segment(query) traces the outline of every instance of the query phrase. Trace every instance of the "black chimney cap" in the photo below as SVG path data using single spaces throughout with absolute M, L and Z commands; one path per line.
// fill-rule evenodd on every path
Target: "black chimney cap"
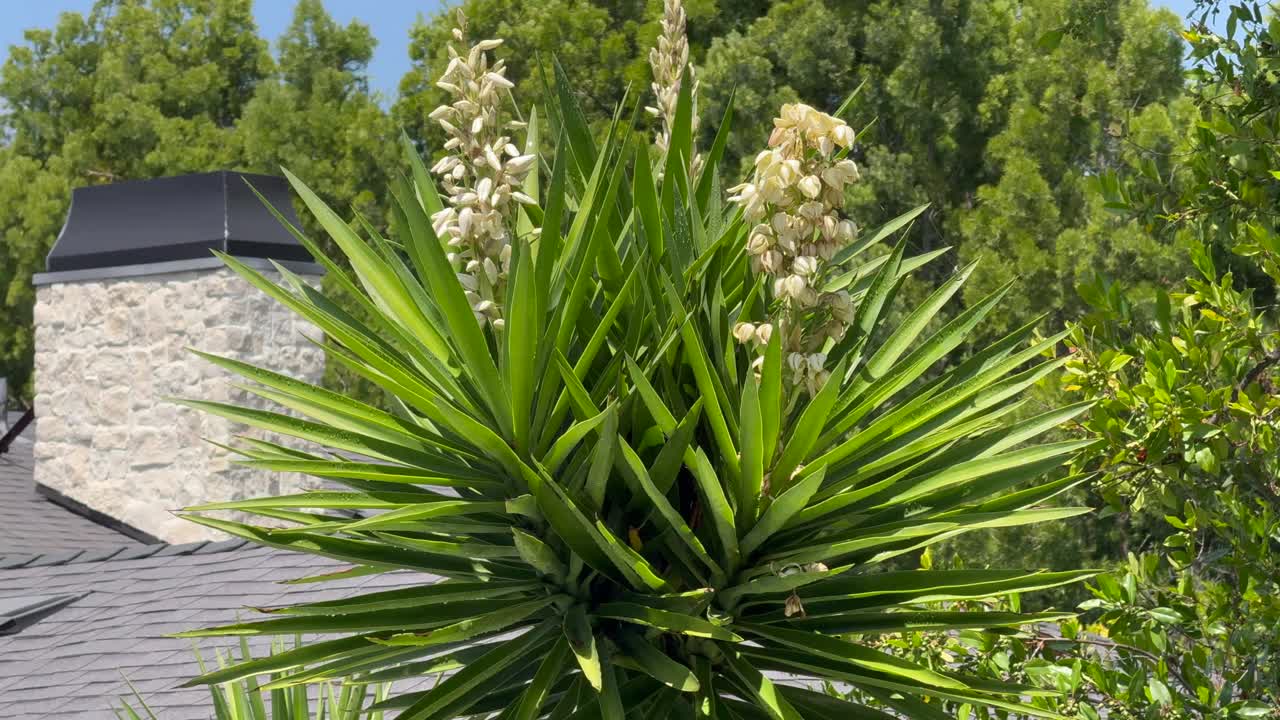
M 219 171 L 75 188 L 67 219 L 47 260 L 47 271 L 54 272 L 209 258 L 214 249 L 239 257 L 313 263 L 314 259 L 252 192 L 250 183 L 288 220 L 298 225 L 287 182 L 281 177 L 226 171 Z

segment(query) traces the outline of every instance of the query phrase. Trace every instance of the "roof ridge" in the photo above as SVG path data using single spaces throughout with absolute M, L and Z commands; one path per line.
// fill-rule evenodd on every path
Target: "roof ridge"
M 217 541 L 201 541 L 179 544 L 172 544 L 160 542 L 141 545 L 122 545 L 118 547 L 33 554 L 16 554 L 0 555 L 0 570 L 66 565 L 94 562 L 123 561 L 139 559 L 156 556 L 160 557 L 218 553 L 238 550 L 247 545 L 249 541 L 239 538 Z

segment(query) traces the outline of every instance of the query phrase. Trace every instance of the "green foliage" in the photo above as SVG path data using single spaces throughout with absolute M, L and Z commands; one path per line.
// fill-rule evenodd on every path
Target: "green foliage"
M 71 188 L 90 184 L 220 169 L 276 173 L 283 163 L 306 173 L 322 196 L 341 207 L 350 206 L 382 225 L 384 209 L 365 189 L 386 184 L 385 170 L 396 156 L 392 121 L 368 93 L 364 71 L 375 44 L 366 27 L 356 22 L 341 28 L 327 16 L 318 0 L 300 0 L 292 24 L 281 39 L 278 63 L 271 57 L 253 22 L 249 0 L 100 0 L 89 14 L 63 13 L 54 29 L 28 30 L 23 44 L 12 47 L 0 73 L 0 309 L 0 372 L 27 399 L 33 351 L 31 274 L 39 272 L 65 218 Z
M 1215 716 L 1253 698 L 1274 705 L 1280 681 L 1276 627 L 1280 620 L 1280 561 L 1273 539 L 1280 530 L 1275 482 L 1280 473 L 1280 399 L 1274 394 L 1280 350 L 1273 317 L 1254 308 L 1250 292 L 1234 289 L 1231 273 L 1219 275 L 1206 249 L 1193 253 L 1202 277 L 1188 279 L 1182 292 L 1158 295 L 1153 308 L 1133 305 L 1117 286 L 1089 285 L 1085 293 L 1097 309 L 1074 334 L 1080 349 L 1068 367 L 1073 388 L 1101 401 L 1085 425 L 1107 441 L 1098 454 L 1103 495 L 1114 508 L 1134 514 L 1158 544 L 1142 548 L 1145 554 L 1132 558 L 1123 586 L 1100 584 L 1099 599 L 1089 605 L 1106 611 L 1102 618 L 1113 636 L 1160 659 L 1178 704 L 1193 716 Z
M 964 630 L 946 635 L 912 632 L 872 640 L 876 646 L 921 665 L 1027 686 L 1031 704 L 1044 711 L 1089 720 L 1103 718 L 1140 719 L 1209 717 L 1246 719 L 1270 717 L 1271 707 L 1260 700 L 1240 700 L 1224 705 L 1216 714 L 1200 715 L 1189 707 L 1180 675 L 1184 668 L 1163 665 L 1161 647 L 1169 642 L 1178 614 L 1168 607 L 1143 608 L 1136 592 L 1137 582 L 1131 574 L 1100 576 L 1098 599 L 1086 604 L 1091 608 L 1107 608 L 1100 621 L 1086 625 L 1074 617 L 1046 626 L 1011 632 Z M 945 698 L 934 706 L 917 707 L 921 717 L 991 720 L 1024 717 Z M 936 610 L 1007 611 L 1020 605 L 1016 596 L 1004 601 L 934 603 Z M 876 701 L 832 686 L 827 690 L 834 695 Z M 1195 687 L 1210 688 L 1211 680 L 1200 677 Z
M 1087 718 L 1274 718 L 1280 674 L 1276 627 L 1280 625 L 1277 491 L 1280 402 L 1275 392 L 1279 354 L 1274 315 L 1255 308 L 1250 292 L 1234 289 L 1232 275 L 1218 273 L 1206 249 L 1195 249 L 1192 257 L 1202 276 L 1187 279 L 1177 293 L 1158 292 L 1150 303 L 1131 298 L 1119 284 L 1090 283 L 1080 291 L 1093 310 L 1072 333 L 1073 352 L 1062 382 L 1065 391 L 1097 402 L 1076 432 L 1097 436 L 1104 441 L 1080 461 L 1079 468 L 1101 470 L 1095 490 L 1109 505 L 1103 523 L 1118 525 L 1133 550 L 1114 573 L 1098 576 L 1092 598 L 1079 606 L 1091 620 L 1087 626 L 1070 619 L 1057 624 L 1051 633 L 1006 635 L 967 632 L 944 640 L 911 633 L 889 640 L 894 652 L 928 665 L 957 664 L 984 678 L 1025 682 L 1064 693 L 1038 701 L 1046 708 Z M 946 709 L 958 718 L 987 716 L 979 709 L 952 703 Z
M 1115 176 L 1101 183 L 1109 205 L 1188 247 L 1195 274 L 1176 285 L 1137 297 L 1121 283 L 1094 281 L 1080 287 L 1092 310 L 1072 334 L 1077 350 L 1068 366 L 1067 389 L 1099 401 L 1084 426 L 1105 441 L 1084 464 L 1101 469 L 1100 492 L 1135 537 L 1145 538 L 1116 577 L 1102 577 L 1086 609 L 1097 612 L 1117 645 L 1113 660 L 1143 717 L 1272 717 L 1280 704 L 1278 651 L 1280 556 L 1276 554 L 1280 411 L 1276 390 L 1280 349 L 1274 305 L 1276 266 L 1270 206 L 1260 197 L 1274 190 L 1274 158 L 1265 138 L 1280 118 L 1272 87 L 1275 76 L 1271 27 L 1253 5 L 1203 2 L 1192 18 L 1198 25 L 1184 34 L 1197 61 L 1190 92 L 1200 115 L 1175 166 L 1163 167 L 1148 157 L 1140 174 Z M 1226 35 L 1219 37 L 1199 24 L 1211 10 L 1225 14 Z M 1134 688 L 1145 677 L 1146 687 L 1140 695 Z
M 1014 328 L 1034 313 L 1050 310 L 1060 324 L 1076 317 L 1081 309 L 1074 287 L 1100 270 L 1132 284 L 1151 284 L 1182 272 L 1182 264 L 1163 247 L 1109 214 L 1095 190 L 1099 171 L 1135 167 L 1143 156 L 1136 144 L 1156 152 L 1169 150 L 1186 122 L 1186 107 L 1175 101 L 1181 89 L 1180 62 L 1182 51 L 1173 14 L 1149 9 L 1144 2 L 1039 2 L 1025 5 L 1019 22 L 1012 27 L 1016 47 L 1027 49 L 1012 66 L 991 81 L 979 112 L 989 121 L 1003 124 L 985 147 L 985 161 L 999 170 L 998 177 L 977 190 L 974 210 L 958 218 L 960 257 L 999 257 L 967 290 L 969 300 L 1016 276 L 1012 311 L 1000 319 L 1004 327 Z M 1046 48 L 1045 33 L 1062 33 Z
M 503 289 L 498 311 L 475 298 L 476 281 L 446 255 L 470 249 L 433 229 L 451 217 L 416 152 L 409 148 L 410 173 L 392 186 L 393 238 L 354 231 L 300 180 L 289 179 L 353 271 L 330 262 L 337 284 L 356 296 L 368 319 L 358 321 L 289 275 L 279 284 L 227 257 L 247 280 L 325 330 L 328 355 L 396 398 L 395 413 L 230 360 L 214 360 L 247 378 L 280 412 L 187 399 L 188 405 L 309 443 L 303 451 L 256 444 L 238 450 L 248 467 L 304 472 L 344 484 L 348 490 L 228 501 L 188 508 L 190 520 L 261 544 L 345 560 L 370 573 L 404 569 L 424 574 L 421 585 L 334 601 L 274 609 L 269 618 L 185 633 L 190 636 L 319 633 L 339 636 L 298 650 L 208 673 L 192 682 L 217 683 L 282 671 L 281 687 L 360 673 L 370 682 L 454 670 L 429 689 L 379 703 L 405 719 L 458 717 L 497 712 L 522 718 L 660 716 L 799 718 L 873 712 L 863 706 L 770 680 L 778 672 L 845 683 L 908 708 L 932 696 L 1056 718 L 1024 702 L 1025 688 L 921 666 L 840 636 L 1018 626 L 1070 616 L 1062 613 L 918 612 L 925 599 L 990 597 L 1077 582 L 1090 571 L 884 572 L 886 561 L 965 533 L 1068 518 L 1088 509 L 1056 506 L 1054 498 L 1084 478 L 1039 482 L 1088 442 L 1026 444 L 1087 407 L 1083 403 L 1012 423 L 1007 419 L 1024 390 L 1061 363 L 1040 358 L 1060 337 L 1029 344 L 1029 325 L 950 368 L 934 370 L 996 306 L 1002 290 L 930 332 L 926 329 L 966 274 L 898 322 L 891 317 L 901 279 L 930 257 L 870 259 L 868 251 L 906 226 L 904 217 L 846 247 L 814 286 L 848 288 L 854 305 L 849 329 L 820 343 L 830 375 L 806 389 L 803 366 L 784 366 L 776 338 L 756 353 L 734 339 L 740 322 L 760 323 L 788 305 L 773 284 L 755 274 L 744 250 L 751 227 L 721 200 L 714 153 L 701 177 L 690 177 L 684 161 L 693 154 L 689 84 L 683 86 L 668 158 L 635 147 L 624 107 L 602 138 L 591 135 L 562 74 L 557 73 L 543 113 L 554 147 L 523 187 L 538 196 L 514 213 L 508 274 L 487 287 Z M 241 510 L 269 521 L 259 525 L 221 520 L 218 510 Z M 459 189 L 449 202 L 468 208 L 477 192 Z
M 1110 188 L 1109 203 L 1136 216 L 1156 233 L 1190 232 L 1212 248 L 1220 263 L 1230 260 L 1230 269 L 1249 285 L 1272 298 L 1271 282 L 1280 281 L 1280 246 L 1273 209 L 1279 199 L 1276 138 L 1280 130 L 1280 95 L 1275 87 L 1280 64 L 1275 44 L 1280 37 L 1280 24 L 1267 7 L 1252 3 L 1198 0 L 1191 27 L 1182 33 L 1190 47 L 1189 96 L 1198 113 L 1172 169 L 1155 154 L 1147 159 L 1147 182 L 1117 183 Z M 1209 29 L 1211 19 L 1224 28 L 1224 35 Z M 1229 260 L 1228 251 L 1249 259 Z
M 334 683 L 327 682 L 308 687 L 273 688 L 272 683 L 283 678 L 280 673 L 272 674 L 267 683 L 260 684 L 254 677 L 208 687 L 215 720 L 360 720 L 382 720 L 383 712 L 366 713 L 364 708 L 387 697 L 388 686 L 366 683 L 357 677 L 335 689 Z M 133 700 L 122 699 L 113 711 L 118 720 L 163 720 L 164 715 L 153 710 L 142 695 L 126 678 L 126 682 L 132 691 Z M 246 640 L 241 638 L 239 657 L 233 652 L 218 650 L 216 656 L 218 668 L 225 668 L 235 662 L 248 662 L 254 660 Z M 289 651 L 283 639 L 275 639 L 268 657 Z M 208 670 L 203 655 L 197 650 L 196 657 L 202 672 Z M 301 644 L 295 641 L 293 649 L 298 649 Z

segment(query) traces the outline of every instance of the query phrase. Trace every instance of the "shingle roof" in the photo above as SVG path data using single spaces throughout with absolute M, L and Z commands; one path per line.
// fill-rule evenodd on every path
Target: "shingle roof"
M 324 558 L 249 546 L 237 540 L 216 543 L 137 546 L 92 554 L 112 554 L 106 559 L 91 559 L 89 552 L 58 561 L 47 554 L 20 568 L 0 569 L 0 601 L 17 597 L 74 594 L 85 595 L 12 635 L 0 636 L 0 691 L 6 720 L 44 718 L 111 719 L 121 697 L 133 699 L 123 678 L 127 677 L 162 720 L 204 719 L 212 716 L 207 688 L 177 688 L 199 672 L 190 640 L 164 637 L 179 631 L 232 622 L 255 615 L 249 608 L 331 599 L 357 593 L 434 581 L 433 577 L 401 571 L 316 584 L 284 585 L 281 581 L 338 569 L 342 565 Z M 205 657 L 237 640 L 219 638 L 199 642 Z M 255 655 L 265 655 L 271 639 L 254 637 L 251 644 Z
M 395 572 L 317 584 L 285 585 L 280 582 L 345 567 L 325 558 L 249 546 L 240 540 L 173 545 L 143 544 L 53 502 L 33 490 L 31 440 L 21 437 L 9 453 L 0 456 L 0 607 L 22 607 L 29 601 L 70 596 L 76 599 L 22 627 L 14 634 L 0 635 L 0 716 L 7 720 L 62 718 L 114 720 L 121 697 L 133 701 L 126 676 L 162 720 L 208 719 L 213 715 L 207 689 L 177 687 L 200 672 L 191 640 L 164 637 L 180 631 L 229 623 L 256 615 L 246 608 L 300 603 L 341 597 L 367 591 L 435 581 L 419 573 Z M 238 643 L 235 639 L 202 640 L 198 646 L 205 657 L 212 660 L 214 649 Z M 256 657 L 268 654 L 270 638 L 251 638 L 251 650 Z
M 33 480 L 32 438 L 35 428 L 29 427 L 16 441 L 7 453 L 0 455 L 0 567 L 15 562 L 18 556 L 28 556 L 37 554 L 94 550 L 103 548 L 140 545 L 136 540 L 54 503 L 37 492 Z

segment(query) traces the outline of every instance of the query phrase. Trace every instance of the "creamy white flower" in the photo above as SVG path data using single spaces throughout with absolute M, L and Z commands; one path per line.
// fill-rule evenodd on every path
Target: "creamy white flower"
M 502 75 L 495 72 L 490 72 L 484 75 L 485 80 L 498 87 L 505 89 L 509 89 L 514 87 L 514 84 Z
M 810 221 L 819 221 L 826 214 L 827 210 L 823 203 L 815 201 L 809 201 L 800 205 L 798 209 L 800 216 Z
M 668 150 L 673 128 L 677 106 L 686 69 L 691 82 L 692 112 L 692 125 L 695 136 L 698 128 L 697 95 L 698 91 L 698 81 L 694 67 L 689 62 L 689 49 L 686 30 L 687 17 L 681 0 L 664 0 L 663 5 L 662 31 L 657 40 L 657 45 L 650 50 L 648 57 L 654 80 L 651 87 L 655 97 L 655 106 L 645 107 L 646 113 L 661 119 L 662 127 L 656 134 L 655 142 L 664 153 Z M 696 154 L 690 160 L 690 176 L 698 175 L 702 161 L 700 154 Z
M 506 170 L 509 173 L 525 173 L 532 167 L 536 160 L 536 156 L 532 155 L 514 155 L 511 160 L 507 161 Z
M 505 76 L 505 62 L 491 60 L 488 53 L 502 45 L 502 39 L 487 39 L 470 46 L 463 52 L 451 44 L 446 47 L 450 60 L 436 85 L 450 94 L 451 102 L 432 111 L 429 115 L 449 136 L 443 147 L 450 154 L 433 165 L 432 172 L 441 178 L 441 184 L 450 206 L 432 215 L 432 226 L 450 248 L 449 261 L 467 271 L 459 275 L 474 313 L 481 322 L 490 322 L 495 329 L 501 329 L 501 307 L 509 265 L 512 217 L 509 198 L 533 204 L 534 200 L 514 190 L 537 165 L 534 156 L 523 156 L 502 129 L 523 127 L 523 123 L 503 120 L 503 92 L 514 86 Z M 452 34 L 455 41 L 466 44 L 466 18 L 459 10 Z
M 855 313 L 847 293 L 820 292 L 828 277 L 828 262 L 856 236 L 856 226 L 841 215 L 846 186 L 859 180 L 857 165 L 837 150 L 850 147 L 856 138 L 851 128 L 841 120 L 799 103 L 784 105 L 768 139 L 768 148 L 755 156 L 753 178 L 733 190 L 731 201 L 739 204 L 747 221 L 755 225 L 747 235 L 747 248 L 753 270 L 771 275 L 774 303 L 771 307 L 770 329 L 762 342 L 767 342 L 773 327 L 778 327 L 791 371 L 791 385 L 814 394 L 826 381 L 824 343 L 842 338 Z
M 793 274 L 779 279 L 774 287 L 777 294 L 794 298 L 801 298 L 808 288 L 806 277 L 797 274 Z M 778 290 L 779 286 L 782 290 Z
M 817 273 L 819 264 L 818 258 L 809 256 L 798 256 L 793 262 L 793 271 L 799 275 L 804 276 L 810 276 Z
M 803 194 L 810 199 L 814 199 L 818 197 L 822 190 L 822 181 L 817 177 L 810 175 L 802 178 L 797 184 L 798 187 Z
M 749 238 L 747 250 L 752 255 L 759 255 L 765 252 L 770 248 L 772 241 L 771 235 L 767 232 L 753 232 Z

